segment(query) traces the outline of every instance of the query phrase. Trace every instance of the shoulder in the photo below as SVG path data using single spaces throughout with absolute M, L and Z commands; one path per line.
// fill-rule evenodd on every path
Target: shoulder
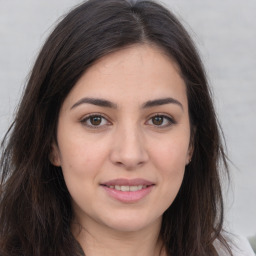
M 255 256 L 255 255 L 246 237 L 235 235 L 229 235 L 225 237 L 232 251 L 233 255 L 234 256 Z M 223 256 L 227 256 L 229 255 L 220 243 L 221 242 L 216 241 L 214 245 L 219 255 Z

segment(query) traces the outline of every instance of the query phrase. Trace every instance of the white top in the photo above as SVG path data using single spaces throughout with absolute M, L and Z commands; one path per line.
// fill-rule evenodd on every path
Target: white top
M 245 237 L 234 235 L 231 237 L 229 237 L 229 240 L 231 240 L 231 244 L 230 245 L 234 256 L 255 256 L 255 254 L 252 249 L 250 245 L 248 240 Z M 220 246 L 219 242 L 216 242 L 215 244 L 215 248 L 216 248 L 220 256 L 227 256 L 227 254 L 225 250 Z

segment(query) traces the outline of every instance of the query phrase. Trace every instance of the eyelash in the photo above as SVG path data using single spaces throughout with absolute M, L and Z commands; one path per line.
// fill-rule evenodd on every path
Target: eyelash
M 103 127 L 101 126 L 111 125 L 111 123 L 104 115 L 100 114 L 91 114 L 89 115 L 84 117 L 80 122 L 84 125 L 88 127 L 94 129 L 98 129 Z M 174 124 L 176 124 L 176 121 L 171 117 L 167 115 L 161 114 L 155 114 L 149 118 L 146 122 L 147 125 L 151 120 L 152 124 L 148 124 L 150 125 L 159 128 L 166 128 L 171 126 Z M 168 122 L 163 125 L 161 124 L 157 125 L 152 122 L 153 118 L 162 118 L 162 122 Z M 100 122 L 99 125 L 94 125 L 91 123 L 92 119 L 93 118 L 100 118 Z M 106 124 L 102 124 L 102 120 L 105 120 Z M 91 124 L 86 123 L 89 121 Z
M 172 117 L 171 117 L 167 115 L 163 114 L 153 114 L 155 115 L 151 116 L 147 122 L 151 121 L 152 123 L 153 118 L 162 118 L 163 120 L 163 122 L 167 122 L 166 124 L 162 125 L 163 124 L 158 125 L 151 123 L 153 124 L 149 124 L 151 125 L 158 128 L 166 128 L 171 126 L 177 123 L 176 122 Z
M 86 116 L 80 121 L 83 125 L 84 125 L 88 127 L 93 129 L 97 129 L 102 128 L 103 124 L 102 126 L 101 124 L 102 120 L 104 120 L 108 123 L 103 125 L 105 126 L 105 125 L 109 125 L 112 123 L 105 117 L 103 116 L 105 115 L 99 114 L 91 114 Z M 92 122 L 91 121 L 92 118 L 100 118 L 101 120 L 100 124 L 99 125 L 87 124 L 87 120 L 88 121 Z

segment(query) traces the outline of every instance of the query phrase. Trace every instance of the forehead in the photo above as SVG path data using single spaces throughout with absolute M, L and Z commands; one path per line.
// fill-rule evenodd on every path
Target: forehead
M 173 71 L 178 75 L 180 74 L 180 70 L 178 64 L 163 50 L 157 46 L 153 45 L 145 44 L 137 44 L 135 45 L 129 46 L 107 55 L 101 58 L 94 63 L 86 72 L 87 73 L 97 72 L 103 75 L 108 76 L 112 76 L 116 70 L 116 72 L 121 71 L 128 76 L 132 76 L 136 75 L 135 70 L 142 71 L 141 76 L 145 73 L 149 72 L 154 74 L 155 73 L 161 74 L 160 69 L 164 72 L 167 68 L 169 73 Z M 161 68 L 157 69 L 158 65 Z
M 186 88 L 184 80 L 182 79 L 178 65 L 160 49 L 154 46 L 141 44 L 142 45 L 134 45 L 109 54 L 96 61 L 90 68 L 88 68 L 76 84 L 66 99 L 72 101 L 76 100 L 80 97 L 91 97 L 106 98 L 111 101 L 115 102 L 122 101 L 129 99 L 135 104 L 135 99 L 139 102 L 167 96 L 179 98 L 180 101 L 186 101 Z

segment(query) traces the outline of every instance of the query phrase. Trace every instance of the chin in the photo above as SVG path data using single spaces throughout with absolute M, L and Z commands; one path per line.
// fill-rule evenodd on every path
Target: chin
M 143 225 L 143 223 L 132 223 L 132 221 L 128 223 L 126 222 L 122 222 L 110 224 L 108 224 L 108 227 L 113 230 L 120 232 L 137 232 L 145 228 L 148 225 Z
M 144 229 L 151 228 L 149 227 L 157 225 L 161 225 L 162 216 L 161 216 L 157 218 L 148 218 L 145 216 L 140 216 L 137 214 L 133 215 L 131 214 L 124 217 L 124 215 L 119 218 L 116 215 L 114 219 L 113 220 L 113 216 L 105 222 L 107 226 L 111 229 L 121 232 L 135 232 L 140 231 Z

